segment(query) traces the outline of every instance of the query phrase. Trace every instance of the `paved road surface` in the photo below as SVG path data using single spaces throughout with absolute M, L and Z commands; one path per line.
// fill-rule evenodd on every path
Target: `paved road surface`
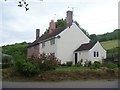
M 62 82 L 6 82 L 6 81 L 2 83 L 3 88 L 118 88 L 118 81 L 116 80 L 109 81 L 105 80 L 102 80 L 98 81 L 68 81 L 64 82 L 66 81 Z

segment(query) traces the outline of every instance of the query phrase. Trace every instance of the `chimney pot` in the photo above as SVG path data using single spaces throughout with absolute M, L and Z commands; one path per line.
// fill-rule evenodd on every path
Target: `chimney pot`
M 55 29 L 56 28 L 54 20 L 51 20 L 50 24 L 49 22 L 49 30 L 50 28 L 49 33 L 52 33 Z
M 73 11 L 67 11 L 66 15 L 67 14 L 66 22 L 67 20 L 67 26 L 68 26 L 72 25 L 73 19 Z

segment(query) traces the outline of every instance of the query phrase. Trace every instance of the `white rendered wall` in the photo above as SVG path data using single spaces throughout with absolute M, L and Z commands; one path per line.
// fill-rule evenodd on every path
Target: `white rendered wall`
M 82 58 L 83 62 L 81 63 L 84 65 L 86 60 L 89 61 L 90 61 L 90 57 L 89 59 L 90 55 L 90 53 L 87 49 L 86 51 L 81 51 L 77 52 L 78 54 L 78 60 L 79 62 Z
M 75 23 L 73 23 L 71 27 L 66 28 L 66 30 L 65 30 L 59 34 L 60 36 L 59 40 L 58 38 L 57 41 L 57 57 L 62 60 L 62 63 L 66 63 L 68 61 L 73 61 L 73 63 L 75 63 L 74 56 L 74 52 L 80 45 L 84 43 L 88 43 L 90 39 L 81 31 Z
M 55 57 L 57 54 L 57 40 L 55 38 L 55 44 L 52 44 L 51 46 L 50 41 L 51 40 L 45 41 L 45 46 L 46 47 L 42 48 L 42 43 L 40 43 L 40 51 L 41 55 L 43 53 L 49 54 L 47 53 L 55 53 Z
M 102 59 L 105 59 L 106 57 L 106 51 L 101 45 L 98 41 L 92 49 L 90 49 L 90 57 L 89 58 L 91 59 L 92 63 L 95 61 L 100 61 L 102 64 Z M 94 51 L 98 51 L 99 53 L 99 57 L 94 57 Z

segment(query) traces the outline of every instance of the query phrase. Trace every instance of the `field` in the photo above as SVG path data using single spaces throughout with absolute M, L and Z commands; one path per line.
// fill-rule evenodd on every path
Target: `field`
M 111 40 L 109 41 L 101 42 L 101 45 L 107 50 L 117 47 L 118 47 L 118 40 Z

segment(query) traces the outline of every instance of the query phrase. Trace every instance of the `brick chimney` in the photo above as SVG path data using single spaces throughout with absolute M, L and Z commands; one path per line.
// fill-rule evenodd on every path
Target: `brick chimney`
M 66 19 L 67 23 L 67 27 L 68 26 L 72 25 L 73 19 L 73 11 L 68 11 L 66 12 L 67 16 Z
M 40 29 L 36 29 L 36 41 L 39 37 L 40 35 Z
M 54 20 L 50 20 L 52 21 L 49 23 L 49 33 L 52 33 L 55 29 L 56 28 Z

